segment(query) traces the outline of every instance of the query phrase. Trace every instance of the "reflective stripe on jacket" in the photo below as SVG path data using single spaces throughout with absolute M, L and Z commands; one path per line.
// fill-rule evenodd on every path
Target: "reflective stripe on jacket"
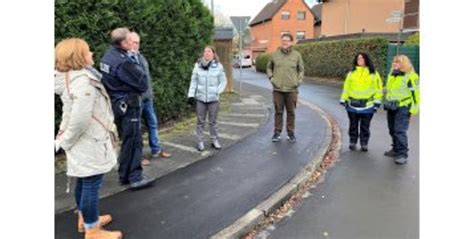
M 420 100 L 419 85 L 419 77 L 417 73 L 413 71 L 414 72 L 407 73 L 403 75 L 393 76 L 395 75 L 390 74 L 387 80 L 386 87 L 387 92 L 386 96 L 386 100 L 391 101 L 397 101 L 399 107 L 402 107 L 410 105 L 410 113 L 414 114 L 418 113 L 419 109 Z
M 341 95 L 340 101 L 345 102 L 349 102 L 352 100 L 367 100 L 366 107 L 354 107 L 349 105 L 349 107 L 353 108 L 356 110 L 364 110 L 369 109 L 374 107 L 374 103 L 381 103 L 383 96 L 383 91 L 382 93 L 383 86 L 381 78 L 378 72 L 375 72 L 375 74 L 370 74 L 368 67 L 361 67 L 357 66 L 355 70 L 348 73 L 344 82 L 343 91 Z

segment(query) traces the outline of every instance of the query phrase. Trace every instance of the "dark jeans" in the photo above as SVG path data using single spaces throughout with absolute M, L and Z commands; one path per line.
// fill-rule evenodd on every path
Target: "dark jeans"
M 151 149 L 151 153 L 154 154 L 161 152 L 160 143 L 158 132 L 158 122 L 153 105 L 153 101 L 150 99 L 145 99 L 143 100 L 142 109 L 142 114 L 146 124 L 148 131 L 149 145 Z
M 360 144 L 363 145 L 368 145 L 369 137 L 370 139 L 370 123 L 373 116 L 373 113 L 360 113 L 348 112 L 349 119 L 350 123 L 349 128 L 350 143 L 356 144 L 359 138 L 360 138 Z M 359 129 L 360 127 L 360 131 L 359 133 Z
M 387 119 L 389 130 L 390 135 L 392 139 L 392 148 L 397 156 L 408 157 L 408 144 L 407 131 L 409 127 L 409 122 L 410 118 L 409 107 L 402 107 L 394 111 L 388 110 L 387 113 Z
M 286 127 L 288 135 L 294 134 L 295 126 L 295 111 L 297 103 L 298 97 L 298 92 L 285 92 L 273 91 L 273 98 L 275 109 L 275 122 L 274 131 L 280 133 L 281 133 L 283 126 L 283 115 L 285 108 L 287 113 L 287 123 Z
M 123 183 L 132 183 L 142 180 L 142 170 L 141 162 L 143 155 L 143 148 L 142 135 L 140 130 L 141 124 L 141 107 L 128 107 L 125 113 L 121 112 L 119 106 L 114 106 L 113 109 L 115 118 L 115 122 L 119 129 L 119 131 L 122 142 L 119 158 L 118 157 L 119 164 L 119 168 L 118 172 L 119 176 L 119 180 Z
M 86 226 L 98 222 L 99 210 L 98 211 L 99 191 L 102 185 L 103 173 L 98 175 L 90 176 L 89 177 L 77 178 L 75 190 L 75 198 L 78 210 L 80 211 L 84 219 Z
M 204 131 L 207 114 L 209 118 L 209 122 L 210 136 L 212 141 L 217 140 L 218 138 L 218 130 L 217 119 L 219 108 L 219 103 L 218 101 L 206 103 L 198 100 L 196 102 L 197 121 L 196 134 L 198 142 L 203 142 L 204 136 Z

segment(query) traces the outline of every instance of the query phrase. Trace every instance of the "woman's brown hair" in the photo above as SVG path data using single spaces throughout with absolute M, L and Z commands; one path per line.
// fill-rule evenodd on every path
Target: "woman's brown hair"
M 205 47 L 204 50 L 207 48 L 211 49 L 214 54 L 214 60 L 217 62 L 219 62 L 219 58 L 217 54 L 216 50 L 214 46 L 209 45 Z
M 80 70 L 88 65 L 87 57 L 90 52 L 88 44 L 83 40 L 79 38 L 69 38 L 61 41 L 56 45 L 55 50 L 55 69 L 60 72 L 66 72 L 72 70 Z

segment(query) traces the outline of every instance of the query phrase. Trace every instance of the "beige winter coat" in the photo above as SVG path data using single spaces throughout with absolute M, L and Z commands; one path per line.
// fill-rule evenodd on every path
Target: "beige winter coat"
M 69 71 L 69 81 L 66 80 L 66 73 L 57 72 L 55 78 L 55 93 L 61 96 L 63 107 L 62 121 L 60 125 L 60 134 L 56 140 L 56 149 L 62 148 L 66 151 L 67 165 L 67 175 L 74 177 L 85 177 L 109 172 L 117 162 L 117 155 L 112 143 L 112 139 L 110 131 L 116 131 L 113 114 L 109 97 L 104 87 L 100 81 L 100 76 L 87 69 L 75 71 Z

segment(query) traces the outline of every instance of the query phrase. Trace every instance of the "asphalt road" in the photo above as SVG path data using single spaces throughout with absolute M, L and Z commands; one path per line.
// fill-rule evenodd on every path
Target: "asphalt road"
M 388 131 L 386 120 L 386 114 L 382 109 L 375 114 L 371 126 L 371 135 L 368 152 L 352 151 L 348 150 L 348 117 L 346 112 L 338 103 L 341 91 L 341 87 L 317 84 L 307 82 L 300 87 L 300 97 L 320 107 L 336 119 L 341 129 L 343 137 L 343 142 L 340 160 L 325 176 L 325 180 L 310 191 L 310 195 L 295 208 L 295 212 L 258 236 L 262 238 L 283 239 L 320 239 L 352 239 L 419 238 L 419 120 L 417 116 L 411 118 L 408 134 L 409 144 L 409 160 L 408 164 L 401 166 L 394 164 L 391 158 L 383 156 L 383 152 L 390 148 L 391 141 Z M 251 70 L 244 70 L 243 81 L 269 89 L 270 85 L 265 75 Z
M 273 193 L 300 171 L 318 150 L 325 136 L 327 125 L 320 115 L 304 106 L 298 106 L 296 119 L 298 140 L 295 144 L 291 144 L 284 138 L 278 143 L 272 143 L 273 117 L 261 128 L 254 134 L 242 141 L 208 158 L 160 178 L 156 181 L 154 187 L 140 191 L 125 191 L 106 198 L 100 201 L 100 213 L 112 213 L 114 220 L 106 229 L 120 229 L 126 238 L 138 238 L 142 239 L 153 238 L 207 238 L 233 222 Z M 83 238 L 76 230 L 76 217 L 71 210 L 55 216 L 55 238 Z M 267 100 L 268 106 L 271 107 L 271 91 L 257 87 L 244 85 L 243 90 L 256 94 L 263 95 Z

